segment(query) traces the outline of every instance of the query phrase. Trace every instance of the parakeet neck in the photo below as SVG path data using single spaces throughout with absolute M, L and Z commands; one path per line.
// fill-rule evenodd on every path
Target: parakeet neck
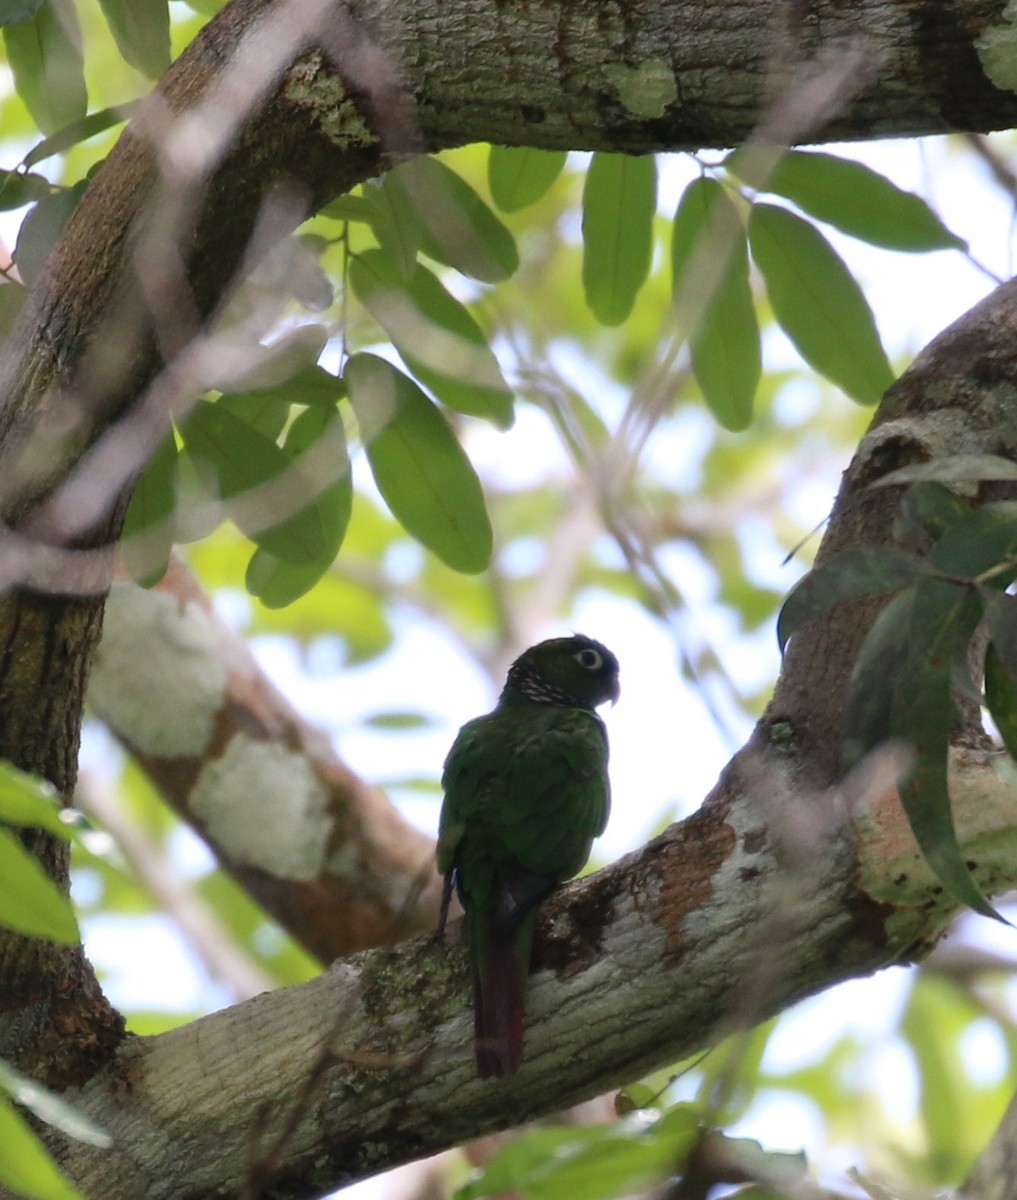
M 521 671 L 517 672 L 513 669 L 510 673 L 499 699 L 499 705 L 519 703 L 537 703 L 562 707 L 577 707 L 590 708 L 587 704 L 540 676 Z

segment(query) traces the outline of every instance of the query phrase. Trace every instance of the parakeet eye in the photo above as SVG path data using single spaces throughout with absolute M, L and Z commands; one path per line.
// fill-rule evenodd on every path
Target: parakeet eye
M 593 671 L 599 670 L 604 664 L 603 656 L 596 650 L 591 648 L 585 648 L 575 655 L 576 660 L 583 668 Z

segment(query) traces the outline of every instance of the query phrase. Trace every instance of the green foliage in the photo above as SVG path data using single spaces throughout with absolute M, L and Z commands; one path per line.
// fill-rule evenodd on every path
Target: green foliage
M 765 279 L 767 292 L 778 322 L 806 361 L 860 403 L 876 404 L 894 377 L 884 351 L 867 300 L 840 256 L 814 226 L 784 209 L 764 203 L 754 204 L 749 221 L 749 235 L 753 258 Z
M 513 212 L 530 205 L 543 197 L 561 174 L 566 162 L 566 152 L 549 151 L 528 147 L 511 147 L 491 146 L 488 163 L 488 181 L 491 193 L 497 205 L 505 212 Z
M 34 1200 L 86 1200 L 82 1193 L 62 1175 L 24 1118 L 4 1099 L 0 1097 L 0 1181 L 18 1195 Z
M 1017 578 L 1017 502 L 992 502 L 972 511 L 942 485 L 924 479 L 910 489 L 911 503 L 904 505 L 905 527 L 919 525 L 919 533 L 940 535 L 925 559 L 896 549 L 862 549 L 845 552 L 806 576 L 785 603 L 777 626 L 781 649 L 802 625 L 846 600 L 892 591 L 897 593 L 874 622 L 854 663 L 846 705 L 845 764 L 851 767 L 880 744 L 896 739 L 911 749 L 914 761 L 900 791 L 910 825 L 927 861 L 955 897 L 984 915 L 999 917 L 974 884 L 958 843 L 948 794 L 947 769 L 950 738 L 958 716 L 957 699 L 980 696 L 970 673 L 970 643 L 983 620 L 990 635 L 985 702 L 999 726 L 1011 734 L 1017 690 L 1017 648 L 1013 632 L 1014 599 L 1002 591 Z
M 127 62 L 152 79 L 158 79 L 170 65 L 169 6 L 168 0 L 99 0 L 104 15 L 120 51 Z
M 606 154 L 595 154 L 587 171 L 583 194 L 583 285 L 588 305 L 603 325 L 618 325 L 628 317 L 649 271 L 652 247 L 652 220 L 655 208 L 657 177 L 653 158 Z
M 491 558 L 493 537 L 480 482 L 443 416 L 412 380 L 377 356 L 361 354 L 350 359 L 345 374 L 363 445 L 376 482 L 389 507 L 402 525 L 453 569 L 470 573 L 484 570 Z
M 766 181 L 765 190 L 789 199 L 808 214 L 870 244 L 900 251 L 923 252 L 945 249 L 966 249 L 966 242 L 950 231 L 926 203 L 918 197 L 899 188 L 877 172 L 863 164 L 826 153 L 791 150 L 784 154 Z M 737 174 L 739 155 L 733 154 L 724 164 Z
M 383 250 L 370 250 L 355 258 L 349 268 L 349 281 L 356 295 L 387 333 L 412 372 L 447 406 L 463 413 L 489 419 L 500 428 L 508 428 L 513 421 L 512 396 L 482 330 L 466 308 L 449 293 L 433 273 L 418 264 L 408 278 Z
M 684 193 L 675 216 L 672 240 L 672 266 L 676 307 L 681 325 L 691 327 L 688 337 L 693 370 L 709 407 L 724 427 L 736 432 L 748 427 L 761 372 L 760 334 L 749 276 L 749 261 L 744 228 L 739 212 L 719 182 L 704 177 L 691 183 Z
M 61 893 L 45 873 L 37 861 L 7 829 L 0 827 L 0 923 L 21 933 L 50 940 L 65 945 L 75 945 L 80 939 L 73 910 L 66 896 Z
M 3 25 L 3 38 L 16 89 L 42 132 L 48 135 L 85 116 L 88 100 L 84 77 L 81 33 L 75 8 L 71 0 L 43 0 L 32 17 Z

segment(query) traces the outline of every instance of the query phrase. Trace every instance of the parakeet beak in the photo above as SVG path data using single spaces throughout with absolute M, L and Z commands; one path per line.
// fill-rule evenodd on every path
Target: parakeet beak
M 610 702 L 612 707 L 618 702 L 620 695 L 620 682 L 616 677 L 609 695 Z

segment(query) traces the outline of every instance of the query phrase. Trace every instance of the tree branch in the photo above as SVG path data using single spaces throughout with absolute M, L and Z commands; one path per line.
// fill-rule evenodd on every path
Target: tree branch
M 148 592 L 129 582 L 114 587 L 107 606 L 106 630 L 94 662 L 89 699 L 96 711 L 159 788 L 164 799 L 208 842 L 220 864 L 309 951 L 326 963 L 352 951 L 405 939 L 435 927 L 440 889 L 431 839 L 407 824 L 379 791 L 368 786 L 341 762 L 322 733 L 303 720 L 260 670 L 243 639 L 217 616 L 198 582 L 182 564 L 175 561 L 157 589 Z

